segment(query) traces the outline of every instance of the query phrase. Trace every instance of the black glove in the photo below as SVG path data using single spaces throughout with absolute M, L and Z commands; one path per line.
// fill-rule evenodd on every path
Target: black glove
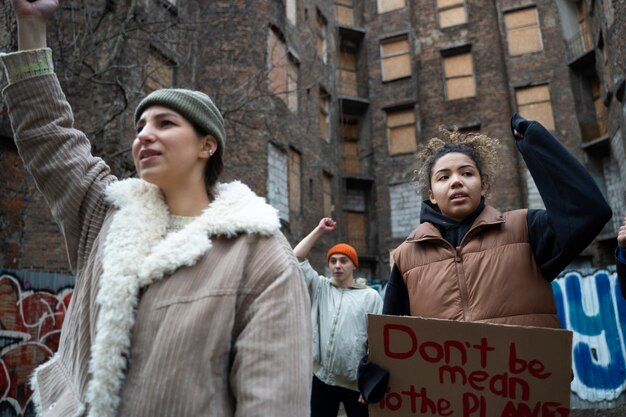
M 360 392 L 367 403 L 376 403 L 382 400 L 388 385 L 390 375 L 388 371 L 369 361 L 369 356 L 365 355 L 360 361 L 357 372 L 357 385 Z

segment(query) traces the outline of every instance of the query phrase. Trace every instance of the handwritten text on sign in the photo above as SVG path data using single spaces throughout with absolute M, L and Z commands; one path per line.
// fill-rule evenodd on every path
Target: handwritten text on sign
M 508 326 L 406 317 L 369 315 L 370 360 L 390 371 L 390 382 L 385 396 L 379 404 L 370 405 L 371 416 L 514 417 L 560 417 L 569 415 L 569 387 L 571 371 L 571 334 L 567 331 L 516 326 Z

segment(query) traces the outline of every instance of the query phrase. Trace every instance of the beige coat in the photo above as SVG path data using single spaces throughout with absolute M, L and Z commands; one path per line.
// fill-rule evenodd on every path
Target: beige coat
M 519 210 L 503 213 L 487 205 L 473 224 L 458 248 L 445 241 L 435 226 L 430 223 L 421 223 L 393 253 L 394 260 L 403 276 L 409 295 L 411 315 L 433 318 L 555 328 L 561 328 L 556 312 L 556 305 L 550 283 L 542 275 L 534 259 L 528 237 L 527 210 Z
M 44 416 L 150 417 L 159 416 L 281 416 L 309 416 L 311 353 L 310 303 L 300 269 L 288 243 L 280 232 L 276 211 L 241 183 L 222 184 L 209 209 L 182 230 L 163 237 L 169 214 L 159 189 L 139 179 L 117 181 L 103 161 L 90 155 L 90 144 L 82 132 L 72 129 L 73 115 L 54 75 L 42 75 L 11 84 L 4 92 L 18 149 L 44 195 L 65 236 L 71 266 L 77 281 L 71 305 L 64 323 L 59 350 L 52 359 L 37 369 L 32 381 L 39 412 Z

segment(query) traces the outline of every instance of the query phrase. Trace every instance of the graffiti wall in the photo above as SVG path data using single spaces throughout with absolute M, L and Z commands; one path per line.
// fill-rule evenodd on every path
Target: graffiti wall
M 38 285 L 33 288 L 33 282 L 25 275 L 0 270 L 0 391 L 2 395 L 0 401 L 0 417 L 27 416 L 35 416 L 31 400 L 32 392 L 28 384 L 30 376 L 34 368 L 48 359 L 58 347 L 61 326 L 71 298 L 73 280 L 69 277 L 43 273 L 43 278 L 34 281 L 49 281 L 47 288 Z M 41 278 L 42 274 L 37 274 L 34 278 Z
M 572 406 L 580 408 L 611 408 L 617 404 L 626 402 L 626 301 L 621 292 L 614 269 L 608 270 L 602 269 L 591 271 L 570 271 L 563 274 L 552 284 L 560 319 L 565 328 L 573 332 L 573 341 L 572 362 L 574 377 L 571 385 L 572 395 Z
M 552 284 L 560 319 L 565 327 L 573 332 L 573 348 L 572 353 L 574 378 L 571 385 L 573 408 L 611 408 L 618 404 L 626 402 L 626 302 L 618 286 L 615 270 L 610 269 L 570 271 L 564 273 Z M 72 295 L 73 278 L 69 276 L 15 271 L 0 271 L 0 394 L 0 417 L 35 416 L 31 400 L 32 392 L 27 384 L 34 368 L 49 358 L 58 347 L 60 330 Z M 372 285 L 384 295 L 385 281 L 371 281 Z

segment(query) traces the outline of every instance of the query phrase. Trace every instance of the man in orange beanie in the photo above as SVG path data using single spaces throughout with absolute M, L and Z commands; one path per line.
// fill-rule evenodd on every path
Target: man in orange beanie
M 367 352 L 367 313 L 381 314 L 382 309 L 382 299 L 377 291 L 367 286 L 364 279 L 355 279 L 354 272 L 358 265 L 358 256 L 354 247 L 345 243 L 339 243 L 328 250 L 326 258 L 328 266 L 332 274 L 331 278 L 320 275 L 314 270 L 306 258 L 314 245 L 320 237 L 335 230 L 336 222 L 330 218 L 323 218 L 316 227 L 294 248 L 294 252 L 301 262 L 300 266 L 304 275 L 311 299 L 312 309 L 314 371 L 311 404 L 311 417 L 321 417 L 336 416 L 342 402 L 348 417 L 368 417 L 367 405 L 359 402 L 359 393 L 356 380 L 359 361 Z

